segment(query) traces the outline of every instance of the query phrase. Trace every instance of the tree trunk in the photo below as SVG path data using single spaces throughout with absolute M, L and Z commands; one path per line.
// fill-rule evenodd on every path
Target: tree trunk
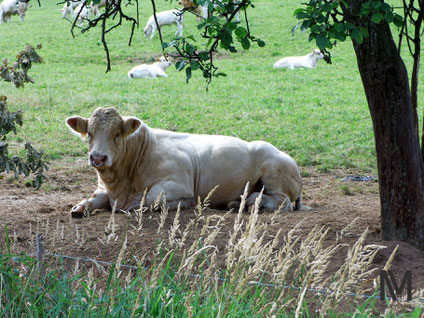
M 359 19 L 359 11 L 362 1 L 350 0 L 348 9 L 344 8 L 346 18 L 357 26 L 363 26 L 369 31 L 369 37 L 365 38 L 362 44 L 353 43 L 363 84 L 371 115 L 374 129 L 378 168 L 381 210 L 381 220 L 382 238 L 389 240 L 402 240 L 424 249 L 424 171 L 419 142 L 414 124 L 414 119 L 407 71 L 394 43 L 389 26 L 385 21 L 375 24 L 368 18 Z

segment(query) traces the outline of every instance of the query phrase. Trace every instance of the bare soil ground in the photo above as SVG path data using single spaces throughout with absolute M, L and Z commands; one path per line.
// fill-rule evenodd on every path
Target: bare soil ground
M 151 212 L 145 215 L 142 234 L 132 235 L 137 224 L 134 217 L 121 213 L 115 215 L 117 237 L 105 245 L 107 237 L 105 230 L 110 217 L 110 211 L 99 211 L 94 215 L 79 219 L 71 219 L 69 212 L 71 207 L 85 197 L 89 196 L 96 188 L 96 173 L 87 167 L 84 159 L 72 164 L 57 161 L 52 163 L 47 182 L 40 190 L 35 190 L 8 176 L 0 179 L 0 245 L 4 253 L 5 231 L 6 223 L 14 250 L 35 253 L 35 233 L 43 233 L 46 251 L 65 255 L 92 258 L 103 261 L 116 261 L 123 239 L 128 234 L 128 254 L 139 256 L 147 255 L 147 259 L 153 254 L 158 242 L 157 232 L 159 213 Z M 352 245 L 367 228 L 371 231 L 366 240 L 367 244 L 384 245 L 388 247 L 380 251 L 374 261 L 375 267 L 382 268 L 395 247 L 399 244 L 399 251 L 392 264 L 392 269 L 397 278 L 402 278 L 405 270 L 413 270 L 413 289 L 424 288 L 424 253 L 406 243 L 383 241 L 380 237 L 380 207 L 377 181 L 366 182 L 342 181 L 341 178 L 350 172 L 340 171 L 325 174 L 304 168 L 304 205 L 311 208 L 306 210 L 278 214 L 274 223 L 267 228 L 268 233 L 274 234 L 282 227 L 284 234 L 301 221 L 299 236 L 306 236 L 315 225 L 325 226 L 330 229 L 328 240 L 335 240 L 337 234 L 347 225 L 358 218 L 344 241 Z M 228 241 L 228 234 L 232 231 L 234 220 L 232 213 L 225 221 L 222 233 L 216 242 L 220 251 L 224 249 Z M 330 265 L 330 271 L 336 271 L 345 258 L 347 249 L 342 248 Z M 182 229 L 194 215 L 193 210 L 184 210 L 181 214 L 181 223 Z M 170 212 L 165 225 L 165 230 L 171 226 L 175 213 Z M 273 216 L 273 212 L 265 212 L 259 215 L 262 220 L 267 221 Z M 207 209 L 206 215 L 217 214 L 223 216 L 226 211 Z

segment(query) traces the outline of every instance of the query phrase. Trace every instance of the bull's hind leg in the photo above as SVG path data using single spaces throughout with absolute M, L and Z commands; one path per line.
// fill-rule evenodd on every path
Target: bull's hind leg
M 262 196 L 261 203 L 260 201 L 259 209 L 263 209 L 261 208 L 272 210 L 277 210 L 283 202 L 283 204 L 284 204 L 282 208 L 283 211 L 293 211 L 293 207 L 288 196 L 283 193 L 282 195 L 269 195 L 264 193 Z M 258 192 L 254 192 L 247 198 L 246 202 L 246 206 L 249 207 L 249 210 L 254 207 L 255 202 L 258 197 L 260 193 Z

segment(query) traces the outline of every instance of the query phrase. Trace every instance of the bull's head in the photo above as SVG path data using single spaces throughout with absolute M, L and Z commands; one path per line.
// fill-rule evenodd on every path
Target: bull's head
M 137 131 L 140 127 L 142 123 L 139 119 L 132 117 L 121 117 L 118 111 L 114 108 L 97 108 L 89 118 L 85 118 L 77 116 L 67 118 L 66 123 L 72 132 L 83 138 L 88 138 L 89 148 L 89 157 L 88 164 L 98 169 L 103 169 L 112 167 L 118 160 L 120 155 L 125 152 L 126 139 Z

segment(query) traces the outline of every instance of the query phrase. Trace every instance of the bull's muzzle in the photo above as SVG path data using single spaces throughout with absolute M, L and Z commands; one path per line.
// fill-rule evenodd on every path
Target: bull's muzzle
M 107 157 L 106 155 L 90 154 L 89 158 L 90 160 L 90 162 L 93 167 L 98 168 L 104 167 L 107 159 Z

